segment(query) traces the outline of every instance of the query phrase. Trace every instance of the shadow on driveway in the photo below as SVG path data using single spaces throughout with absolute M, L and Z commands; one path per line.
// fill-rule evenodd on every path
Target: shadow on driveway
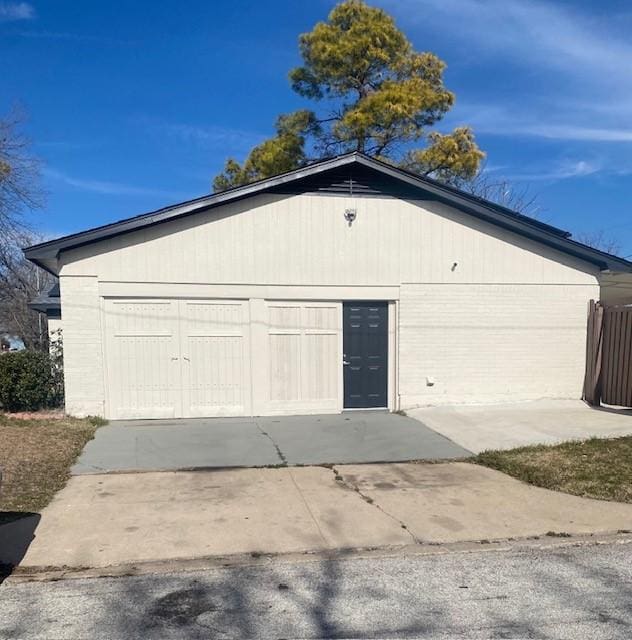
M 14 569 L 22 560 L 35 537 L 35 531 L 40 521 L 40 514 L 28 512 L 6 512 L 0 511 L 0 583 L 10 575 Z

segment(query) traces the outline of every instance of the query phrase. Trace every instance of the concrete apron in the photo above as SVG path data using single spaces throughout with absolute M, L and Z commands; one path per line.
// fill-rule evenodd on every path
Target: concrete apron
M 43 513 L 33 541 L 22 562 L 22 567 L 100 567 L 238 554 L 311 552 L 339 549 L 403 546 L 418 543 L 445 543 L 527 537 L 551 532 L 577 534 L 632 529 L 632 505 L 591 500 L 531 487 L 495 471 L 466 463 L 347 465 L 330 468 L 318 467 L 74 476 Z M 7 549 L 5 525 L 5 542 L 0 538 L 0 550 Z

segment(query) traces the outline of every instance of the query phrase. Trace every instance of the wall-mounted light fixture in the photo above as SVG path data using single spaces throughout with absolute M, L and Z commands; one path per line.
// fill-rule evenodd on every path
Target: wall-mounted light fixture
M 357 215 L 357 212 L 355 208 L 349 208 L 345 210 L 344 215 L 346 221 L 347 221 L 349 225 L 350 227 L 355 220 Z

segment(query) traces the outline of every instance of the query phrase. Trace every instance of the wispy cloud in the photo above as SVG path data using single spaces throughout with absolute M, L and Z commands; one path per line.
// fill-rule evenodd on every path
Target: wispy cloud
M 560 67 L 584 74 L 589 68 L 604 76 L 610 72 L 622 73 L 632 54 L 632 46 L 628 39 L 619 38 L 599 20 L 572 9 L 567 5 L 536 0 L 525 1 L 521 0 L 387 0 L 388 4 L 416 10 L 408 13 L 407 20 L 439 25 L 450 30 L 454 36 L 476 42 L 479 50 L 502 51 L 504 55 L 512 55 L 524 62 L 544 64 L 548 67 Z
M 526 182 L 557 181 L 585 177 L 599 173 L 604 167 L 602 162 L 594 160 L 565 160 L 550 168 L 544 167 L 535 171 L 527 172 L 521 172 L 508 175 L 507 178 L 516 182 Z
M 629 71 L 632 54 L 632 41 L 623 35 L 632 30 L 632 13 L 618 15 L 596 3 L 584 6 L 538 0 L 384 0 L 398 15 L 403 26 L 409 25 L 423 34 L 431 30 L 453 44 L 452 50 L 467 54 L 467 65 L 484 69 L 501 67 L 513 73 L 514 92 L 500 91 L 490 95 L 488 106 L 457 103 L 453 116 L 475 127 L 476 132 L 503 135 L 521 135 L 549 139 L 597 143 L 632 143 L 629 113 L 632 106 L 632 75 Z
M 261 140 L 261 135 L 250 131 L 213 126 L 203 127 L 181 124 L 172 124 L 165 127 L 166 131 L 172 135 L 188 141 L 204 145 L 226 145 L 230 146 L 249 145 L 255 144 Z
M 632 129 L 602 128 L 586 127 L 571 125 L 550 123 L 546 124 L 534 124 L 518 125 L 514 130 L 516 133 L 553 139 L 598 142 L 632 142 Z
M 166 190 L 134 186 L 116 182 L 73 177 L 63 172 L 50 168 L 45 168 L 42 173 L 48 178 L 56 182 L 70 186 L 79 190 L 113 196 L 159 196 L 169 198 L 184 198 L 183 194 Z
M 585 123 L 578 117 L 562 109 L 562 113 L 567 115 L 564 122 L 559 122 L 560 114 L 556 113 L 544 117 L 537 105 L 528 110 L 521 109 L 514 106 L 506 106 L 499 103 L 494 105 L 482 105 L 464 102 L 458 105 L 453 115 L 448 118 L 448 122 L 466 123 L 473 126 L 477 132 L 503 136 L 518 136 L 537 137 L 554 140 L 591 142 L 596 143 L 632 143 L 632 127 L 619 127 L 615 121 L 611 127 L 596 127 L 589 123 Z
M 36 13 L 34 7 L 30 4 L 26 2 L 0 2 L 0 22 L 9 22 L 26 20 L 30 20 L 36 18 Z
M 144 127 L 152 134 L 170 138 L 172 140 L 206 149 L 221 151 L 227 155 L 243 153 L 262 140 L 266 135 L 254 131 L 211 125 L 202 125 L 171 122 L 158 118 L 144 116 L 135 118 L 136 122 Z

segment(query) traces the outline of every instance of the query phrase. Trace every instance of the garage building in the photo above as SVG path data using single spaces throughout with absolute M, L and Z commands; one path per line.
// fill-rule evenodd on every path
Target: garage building
M 424 405 L 580 397 L 583 380 L 588 300 L 603 298 L 602 284 L 632 272 L 632 263 L 573 241 L 568 233 L 486 201 L 354 152 L 313 164 L 299 170 L 31 247 L 24 251 L 29 259 L 59 277 L 59 305 L 49 296 L 39 305 L 62 327 L 67 411 L 74 415 L 100 415 L 111 419 L 333 413 L 348 409 L 387 408 L 393 411 Z

